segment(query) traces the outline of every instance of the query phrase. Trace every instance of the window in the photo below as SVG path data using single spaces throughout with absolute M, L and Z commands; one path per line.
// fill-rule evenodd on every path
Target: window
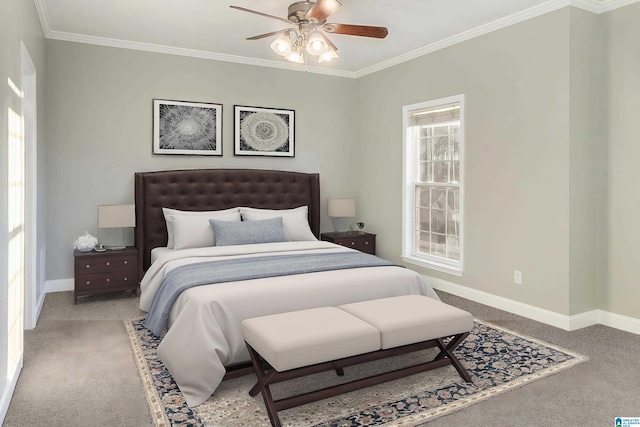
M 463 234 L 463 182 L 462 178 L 463 164 L 463 119 L 464 95 L 451 97 L 407 106 L 403 108 L 405 152 L 404 162 L 403 243 L 403 260 L 437 270 L 462 276 Z
M 7 282 L 7 373 L 11 378 L 18 373 L 22 366 L 23 346 L 23 319 L 24 259 L 24 201 L 25 195 L 24 158 L 25 154 L 24 149 L 23 126 L 22 116 L 9 107 L 8 112 L 8 160 L 7 179 L 8 208 L 7 217 L 8 221 Z

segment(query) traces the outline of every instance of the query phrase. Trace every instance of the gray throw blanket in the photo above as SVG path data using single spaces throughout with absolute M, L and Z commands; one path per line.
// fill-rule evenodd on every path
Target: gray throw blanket
M 198 263 L 177 267 L 166 274 L 161 285 L 155 295 L 146 319 L 143 325 L 156 336 L 160 336 L 166 325 L 170 311 L 175 301 L 184 290 L 196 286 L 271 277 L 336 270 L 380 266 L 391 266 L 395 264 L 375 256 L 359 252 L 340 252 L 336 253 L 324 253 L 264 256 L 238 259 L 231 259 Z

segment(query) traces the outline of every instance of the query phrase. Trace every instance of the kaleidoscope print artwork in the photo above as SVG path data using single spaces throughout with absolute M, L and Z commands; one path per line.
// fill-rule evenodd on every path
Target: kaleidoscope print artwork
M 154 154 L 213 155 L 222 156 L 222 140 L 221 127 L 222 105 L 216 104 L 162 100 L 156 99 L 154 103 Z

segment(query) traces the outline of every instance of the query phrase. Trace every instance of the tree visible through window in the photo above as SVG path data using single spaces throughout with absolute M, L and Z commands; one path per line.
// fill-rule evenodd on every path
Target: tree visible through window
M 462 183 L 461 176 L 462 154 L 462 95 L 451 98 L 404 107 L 405 127 L 405 186 L 408 194 L 405 194 L 404 215 L 404 256 L 408 259 L 440 270 L 462 272 Z

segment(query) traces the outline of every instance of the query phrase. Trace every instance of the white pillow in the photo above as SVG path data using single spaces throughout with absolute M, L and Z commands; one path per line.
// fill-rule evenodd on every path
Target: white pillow
M 229 220 L 216 217 L 219 215 L 225 215 L 231 213 L 235 213 L 239 212 L 239 208 L 236 207 L 225 210 L 211 211 L 185 211 L 167 208 L 162 208 L 166 224 L 168 236 L 167 248 L 174 249 L 174 234 L 172 218 L 175 216 L 181 216 L 194 217 L 201 216 L 206 217 L 206 220 L 210 219 Z
M 251 221 L 268 219 L 278 217 L 283 217 L 284 231 L 289 241 L 318 241 L 310 229 L 308 218 L 308 206 L 302 206 L 294 209 L 273 210 L 242 207 L 239 208 L 242 215 L 242 219 L 246 221 Z
M 225 214 L 218 214 L 214 216 L 196 216 L 172 215 L 170 220 L 173 228 L 174 242 L 173 250 L 215 246 L 215 236 L 214 231 L 209 222 L 212 219 L 223 221 L 240 222 L 241 218 L 239 211 Z

